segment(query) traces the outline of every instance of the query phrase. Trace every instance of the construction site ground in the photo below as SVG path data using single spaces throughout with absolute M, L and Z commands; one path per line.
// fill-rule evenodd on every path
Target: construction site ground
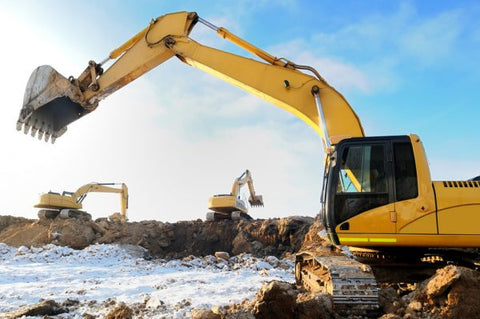
M 323 228 L 319 221 L 309 217 L 294 217 L 262 220 L 205 222 L 201 220 L 168 223 L 157 221 L 128 222 L 123 223 L 100 219 L 93 221 L 72 218 L 68 219 L 40 220 L 9 216 L 0 216 L 0 242 L 12 247 L 41 247 L 51 244 L 81 250 L 93 245 L 104 244 L 123 244 L 143 247 L 149 258 L 155 259 L 191 261 L 193 257 L 217 256 L 228 264 L 233 256 L 248 254 L 260 258 L 273 256 L 279 259 L 293 259 L 294 253 L 305 250 L 316 251 L 322 255 L 330 254 L 330 247 L 320 234 Z M 480 291 L 480 276 L 477 271 L 452 265 L 437 270 L 436 274 L 415 284 L 385 284 L 381 286 L 380 297 L 381 308 L 375 317 L 384 318 L 476 318 L 480 312 L 480 303 L 476 302 Z M 294 285 L 291 281 L 273 281 L 265 283 L 253 299 L 210 309 L 191 309 L 187 317 L 196 318 L 342 318 L 336 312 L 328 295 L 309 293 Z M 67 318 L 57 314 L 59 309 L 67 309 L 75 306 L 52 300 L 45 300 L 8 313 L 0 314 L 0 318 L 20 318 L 35 313 L 41 318 Z M 104 318 L 142 318 L 142 308 L 124 304 L 110 304 L 109 312 Z

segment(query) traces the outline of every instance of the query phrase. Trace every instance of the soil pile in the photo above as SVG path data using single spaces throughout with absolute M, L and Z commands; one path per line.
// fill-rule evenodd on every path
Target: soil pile
M 147 249 L 152 256 L 166 258 L 182 258 L 192 255 L 199 256 L 212 255 L 218 251 L 225 251 L 232 255 L 243 253 L 249 253 L 259 257 L 270 255 L 280 257 L 288 256 L 300 249 L 305 236 L 313 222 L 313 218 L 303 217 L 294 217 L 264 220 L 240 221 L 234 221 L 226 220 L 214 222 L 194 221 L 182 221 L 175 223 L 166 223 L 158 221 L 129 222 L 123 223 L 111 221 L 107 219 L 99 219 L 95 221 L 79 218 L 63 218 L 31 220 L 19 219 L 9 216 L 0 216 L 0 223 L 3 227 L 0 231 L 0 241 L 11 246 L 43 246 L 51 243 L 57 245 L 70 247 L 76 249 L 82 249 L 94 243 L 107 244 L 113 243 L 139 245 Z
M 403 318 L 477 318 L 480 313 L 480 303 L 478 303 L 478 297 L 480 294 L 480 273 L 471 269 L 450 265 L 437 270 L 435 275 L 416 286 L 403 290 L 390 287 L 382 289 L 382 304 L 385 314 L 382 318 L 386 319 Z
M 146 248 L 151 256 L 165 258 L 191 258 L 197 256 L 215 255 L 218 260 L 230 260 L 232 256 L 247 253 L 259 257 L 271 256 L 288 257 L 302 250 L 314 251 L 321 256 L 332 254 L 329 245 L 321 235 L 323 228 L 319 220 L 306 217 L 294 217 L 264 220 L 204 222 L 200 220 L 169 223 L 149 221 L 120 223 L 106 219 L 99 219 L 95 221 L 79 218 L 61 219 L 63 218 L 32 220 L 9 216 L 0 216 L 0 241 L 11 246 L 43 246 L 49 243 L 76 249 L 81 249 L 95 243 L 112 243 L 138 245 Z M 480 273 L 471 269 L 449 265 L 437 270 L 436 274 L 424 281 L 414 284 L 387 284 L 381 287 L 379 317 L 385 319 L 411 318 L 476 318 L 480 312 L 480 304 L 476 301 L 480 293 Z M 334 311 L 330 295 L 312 294 L 285 282 L 269 282 L 257 294 L 256 298 L 237 304 L 209 309 L 194 309 L 191 314 L 193 318 L 304 318 L 341 318 Z M 111 318 L 116 318 L 120 312 L 126 319 L 132 311 L 123 306 L 111 313 Z M 63 305 L 47 304 L 55 311 L 62 309 Z M 40 304 L 39 308 L 44 309 L 46 304 Z M 28 312 L 33 309 L 23 309 Z

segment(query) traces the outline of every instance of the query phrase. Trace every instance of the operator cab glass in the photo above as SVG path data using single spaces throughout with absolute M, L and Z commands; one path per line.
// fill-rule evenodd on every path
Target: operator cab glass
M 338 224 L 347 219 L 367 210 L 380 206 L 385 205 L 389 202 L 385 170 L 386 163 L 385 148 L 384 144 L 365 144 L 363 145 L 353 145 L 345 147 L 337 164 L 338 177 L 334 205 L 335 224 Z

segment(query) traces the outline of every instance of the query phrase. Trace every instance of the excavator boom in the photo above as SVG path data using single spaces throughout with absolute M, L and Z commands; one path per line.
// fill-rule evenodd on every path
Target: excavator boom
M 190 65 L 201 69 L 264 99 L 292 113 L 304 121 L 320 135 L 327 150 L 344 138 L 364 136 L 363 128 L 357 116 L 344 97 L 324 80 L 313 68 L 299 65 L 282 58 L 277 58 L 256 47 L 222 28 L 218 28 L 200 18 L 193 12 L 179 12 L 162 16 L 152 21 L 150 25 L 111 53 L 108 58 L 98 64 L 92 61 L 78 78 L 70 77 L 66 78 L 49 66 L 41 66 L 34 71 L 27 85 L 23 105 L 17 123 L 17 129 L 31 134 L 47 140 L 51 138 L 53 142 L 66 131 L 69 124 L 95 110 L 99 101 L 174 56 Z M 189 37 L 191 30 L 198 21 L 206 24 L 220 35 L 259 57 L 262 61 L 254 60 L 205 46 L 196 42 Z M 104 71 L 104 64 L 112 58 L 115 62 Z M 312 72 L 313 76 L 302 71 Z

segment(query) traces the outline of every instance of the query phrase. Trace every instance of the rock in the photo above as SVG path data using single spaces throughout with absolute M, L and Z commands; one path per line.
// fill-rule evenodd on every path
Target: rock
M 192 319 L 220 319 L 221 317 L 221 315 L 215 313 L 211 310 L 201 309 L 192 309 L 191 312 Z
M 253 313 L 257 319 L 270 319 L 268 318 L 286 319 L 293 318 L 295 313 L 296 300 L 297 294 L 293 285 L 285 282 L 273 281 L 262 287 L 260 291 L 258 292 L 255 301 L 254 299 Z
M 460 277 L 460 273 L 457 267 L 453 266 L 448 266 L 437 271 L 436 275 L 432 277 L 427 283 L 425 293 L 430 298 L 434 298 L 439 296 L 443 294 L 448 287 L 452 286 Z
M 215 314 L 220 315 L 224 315 L 226 314 L 226 310 L 223 307 L 219 306 L 215 306 L 211 308 L 211 311 Z
M 228 314 L 223 318 L 228 319 L 256 319 L 256 317 L 252 314 L 248 312 L 237 312 L 229 314 Z
M 393 287 L 387 287 L 379 290 L 379 299 L 380 307 L 384 313 L 390 313 L 394 314 L 398 312 L 402 312 L 403 314 L 404 308 L 404 301 L 400 299 L 396 291 Z
M 30 306 L 24 307 L 18 310 L 4 314 L 5 317 L 2 316 L 1 318 L 10 319 L 33 316 L 53 316 L 64 313 L 68 311 L 67 309 L 62 307 L 57 303 L 53 300 L 45 300 L 41 302 Z
M 450 265 L 436 271 L 435 275 L 421 283 L 417 289 L 400 299 L 408 305 L 405 311 L 404 317 L 414 318 L 419 316 L 419 313 L 424 314 L 430 314 L 431 317 L 438 318 L 476 318 L 480 312 L 480 303 L 478 303 L 478 297 L 480 294 L 480 274 L 474 270 L 466 268 Z M 397 311 L 397 314 L 401 315 L 401 311 Z
M 306 293 L 302 293 L 297 296 L 296 303 L 296 318 L 301 319 L 324 319 L 335 318 L 333 310 L 333 303 L 330 295 L 322 294 Z
M 235 256 L 236 255 L 243 253 L 251 253 L 250 245 L 248 236 L 247 234 L 243 232 L 239 232 L 234 239 L 232 243 L 233 247 L 232 248 L 232 252 Z
M 53 243 L 63 246 L 68 246 L 75 249 L 82 249 L 94 243 L 96 237 L 95 232 L 91 225 L 89 220 L 84 220 L 72 218 L 66 219 L 55 219 L 50 226 L 48 233 Z M 56 234 L 56 236 L 52 236 L 52 234 Z
M 106 315 L 105 319 L 132 319 L 133 317 L 133 310 L 126 305 L 126 304 L 122 302 Z
M 407 308 L 407 311 L 410 310 L 417 312 L 421 311 L 422 309 L 422 304 L 418 301 L 414 301 L 410 302 Z
M 226 261 L 228 261 L 230 257 L 229 253 L 225 252 L 215 252 L 215 254 L 214 254 L 217 259 L 222 259 Z

